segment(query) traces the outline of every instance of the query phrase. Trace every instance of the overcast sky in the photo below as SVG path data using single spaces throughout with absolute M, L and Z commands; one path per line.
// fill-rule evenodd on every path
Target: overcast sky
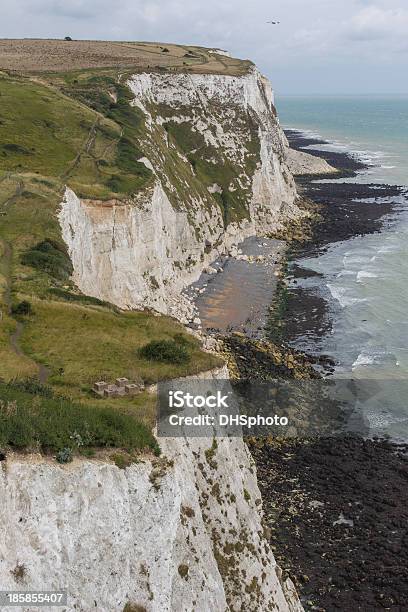
M 408 0 L 16 0 L 8 2 L 3 0 L 0 24 L 0 37 L 64 37 L 121 40 L 149 40 L 221 47 L 229 50 L 233 55 L 254 60 L 264 73 L 270 77 L 278 94 L 309 93 L 408 93 Z M 270 25 L 265 22 L 270 19 L 280 21 L 280 25 Z

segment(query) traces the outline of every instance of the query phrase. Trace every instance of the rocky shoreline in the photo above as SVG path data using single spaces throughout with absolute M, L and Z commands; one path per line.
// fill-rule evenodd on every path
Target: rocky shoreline
M 271 546 L 279 564 L 288 571 L 296 585 L 305 609 L 323 612 L 358 610 L 363 612 L 386 610 L 401 612 L 407 609 L 408 593 L 408 498 L 408 446 L 397 445 L 385 440 L 367 440 L 353 435 L 331 438 L 276 440 L 267 439 L 248 440 L 256 464 Z M 297 229 L 291 240 L 286 277 L 277 293 L 270 328 L 279 331 L 270 338 L 287 351 L 302 354 L 289 347 L 299 337 L 316 339 L 330 332 L 330 319 L 324 299 L 297 285 L 298 280 L 314 273 L 302 268 L 296 260 L 322 251 L 332 242 L 379 231 L 387 215 L 394 211 L 393 204 L 385 200 L 365 202 L 356 200 L 400 195 L 401 188 L 385 185 L 366 185 L 354 183 L 316 183 L 316 177 L 302 176 L 297 180 L 303 196 L 317 202 L 317 214 L 306 241 L 297 239 Z M 349 177 L 364 169 L 365 165 L 346 154 L 306 149 L 308 153 L 322 157 L 339 170 L 332 178 Z M 292 147 L 299 148 L 327 143 L 305 138 L 300 132 L 290 131 L 286 133 Z M 330 360 L 325 356 L 305 354 L 301 365 L 304 377 L 322 361 Z M 241 373 L 248 371 L 248 350 L 245 355 Z M 293 377 L 303 377 L 295 367 Z
M 407 447 L 398 447 L 385 441 L 365 440 L 355 437 L 284 441 L 250 440 L 250 449 L 257 465 L 258 483 L 262 494 L 266 525 L 269 529 L 271 546 L 279 565 L 286 569 L 296 586 L 305 610 L 315 610 L 323 612 L 358 610 L 362 612 L 386 610 L 404 612 L 408 599 L 408 466 Z

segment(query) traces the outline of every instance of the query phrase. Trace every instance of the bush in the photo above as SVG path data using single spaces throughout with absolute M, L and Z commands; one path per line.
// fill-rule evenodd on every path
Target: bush
M 119 312 L 119 309 L 110 303 L 91 296 L 75 293 L 56 287 L 53 287 L 48 290 L 48 293 L 57 297 L 65 300 L 69 302 L 74 302 L 89 305 L 93 305 L 105 307 L 110 309 L 115 312 Z
M 173 340 L 159 340 L 150 342 L 140 349 L 139 353 L 141 357 L 150 361 L 155 361 L 176 364 L 184 364 L 190 362 L 190 356 L 188 351 L 184 345 L 179 344 Z
M 118 453 L 111 455 L 111 459 L 115 464 L 118 468 L 123 470 L 129 467 L 132 463 L 132 459 L 128 456 Z
M 118 145 L 116 162 L 119 168 L 126 173 L 150 176 L 151 172 L 145 165 L 137 160 L 143 156 L 142 151 L 137 148 L 133 142 L 123 136 L 119 141 Z
M 136 604 L 128 603 L 127 603 L 123 609 L 123 612 L 147 612 L 146 608 L 144 606 Z
M 181 577 L 185 579 L 187 579 L 189 573 L 189 569 L 188 565 L 184 564 L 180 564 L 178 567 L 178 572 Z
M 3 150 L 8 153 L 18 154 L 23 155 L 31 155 L 30 151 L 23 147 L 17 144 L 11 143 L 7 143 L 3 145 L 2 146 Z
M 124 178 L 119 175 L 111 175 L 106 181 L 106 186 L 107 186 L 115 193 L 125 192 L 126 188 L 126 183 Z
M 14 315 L 18 315 L 25 316 L 33 314 L 33 311 L 31 303 L 26 300 L 23 300 L 23 301 L 12 307 L 12 314 Z
M 63 464 L 72 462 L 73 458 L 73 454 L 71 449 L 69 448 L 63 448 L 62 450 L 57 453 L 56 458 L 57 462 Z
M 71 261 L 64 247 L 53 240 L 47 239 L 34 246 L 23 255 L 21 260 L 23 264 L 45 272 L 51 276 L 59 280 L 66 280 L 71 276 L 73 269 Z
M 54 395 L 52 388 L 39 382 L 35 379 L 28 378 L 16 381 L 12 383 L 14 389 L 47 398 L 52 398 Z

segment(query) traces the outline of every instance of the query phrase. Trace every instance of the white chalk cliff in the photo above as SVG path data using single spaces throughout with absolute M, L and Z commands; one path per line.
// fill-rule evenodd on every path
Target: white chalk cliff
M 280 572 L 264 537 L 259 515 L 260 496 L 251 460 L 241 441 L 219 440 L 212 467 L 207 463 L 202 447 L 193 442 L 188 445 L 177 440 L 165 450 L 169 463 L 159 459 L 155 464 L 147 460 L 123 470 L 111 464 L 93 461 L 77 461 L 66 467 L 36 458 L 10 460 L 0 475 L 0 519 L 3 526 L 0 535 L 0 581 L 3 590 L 65 590 L 69 593 L 67 611 L 122 612 L 126 603 L 131 602 L 147 612 L 216 612 L 232 610 L 293 612 L 301 609 L 290 581 L 279 583 Z M 24 568 L 22 576 L 16 579 L 14 570 L 18 567 Z
M 271 232 L 289 219 L 299 216 L 295 183 L 286 163 L 287 143 L 276 116 L 270 82 L 252 67 L 245 76 L 145 73 L 133 75 L 127 83 L 134 95 L 133 104 L 143 111 L 145 119 L 144 156 L 142 160 L 154 173 L 154 179 L 150 185 L 127 201 L 110 201 L 80 200 L 68 185 L 59 216 L 64 239 L 68 246 L 74 269 L 74 281 L 84 293 L 112 302 L 123 308 L 150 307 L 160 312 L 173 315 L 185 321 L 192 315 L 190 305 L 179 296 L 182 289 L 196 280 L 205 266 L 247 236 Z M 216 172 L 221 163 L 223 185 L 203 179 L 190 156 L 205 160 L 207 173 Z M 187 150 L 180 141 L 169 136 L 172 128 L 187 131 L 194 141 Z
M 0 524 L 7 527 L 0 530 L 0 583 L 4 590 L 66 590 L 68 594 L 68 611 L 122 612 L 126 604 L 132 604 L 138 612 L 219 612 L 244 610 L 248 612 L 302 612 L 302 607 L 290 580 L 284 580 L 267 542 L 262 521 L 262 506 L 253 459 L 241 438 L 193 439 L 160 439 L 163 455 L 158 459 L 145 459 L 124 470 L 103 461 L 76 460 L 64 467 L 38 456 L 12 457 L 3 462 L 0 471 Z M 225 378 L 228 374 L 224 368 L 211 375 Z M 24 609 L 34 612 L 38 608 L 31 606 Z
M 311 155 L 305 151 L 302 151 L 291 149 L 288 144 L 286 151 L 286 162 L 290 171 L 294 176 L 301 175 L 325 175 L 334 174 L 338 171 L 325 160 L 319 157 Z

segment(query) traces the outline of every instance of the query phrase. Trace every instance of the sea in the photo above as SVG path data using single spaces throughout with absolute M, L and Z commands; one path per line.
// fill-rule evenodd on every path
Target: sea
M 372 435 L 388 436 L 396 440 L 408 441 L 408 100 L 408 96 L 281 96 L 276 101 L 281 124 L 285 128 L 301 130 L 306 136 L 325 139 L 329 145 L 313 145 L 311 148 L 347 152 L 370 165 L 369 169 L 359 172 L 356 178 L 336 180 L 364 183 L 378 183 L 405 186 L 407 192 L 391 199 L 395 204 L 394 213 L 386 218 L 381 232 L 332 243 L 326 251 L 298 262 L 302 267 L 321 273 L 303 281 L 309 289 L 327 300 L 331 331 L 321 338 L 316 338 L 316 346 L 309 349 L 332 356 L 337 363 L 333 378 L 347 378 L 359 381 L 369 381 L 370 397 L 359 406 L 368 422 Z

